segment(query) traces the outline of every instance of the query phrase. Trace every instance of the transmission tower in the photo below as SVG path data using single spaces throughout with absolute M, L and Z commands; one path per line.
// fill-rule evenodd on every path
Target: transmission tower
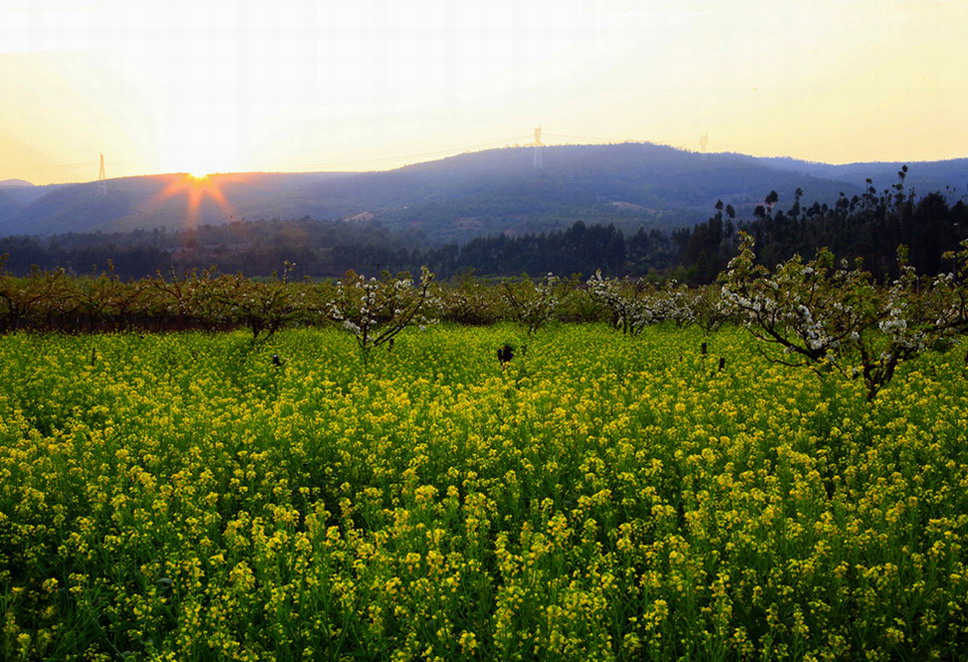
M 97 188 L 97 194 L 102 196 L 107 194 L 107 189 L 105 167 L 104 156 L 101 152 L 99 162 L 99 170 Z
M 533 168 L 543 168 L 542 149 L 543 144 L 541 140 L 542 127 L 540 126 L 534 129 L 533 156 Z

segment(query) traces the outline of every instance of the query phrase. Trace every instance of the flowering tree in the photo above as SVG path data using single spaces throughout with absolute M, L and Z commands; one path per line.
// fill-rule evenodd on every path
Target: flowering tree
M 906 250 L 899 250 L 900 276 L 886 288 L 877 286 L 859 264 L 852 268 L 845 262 L 835 269 L 833 255 L 822 249 L 813 260 L 805 262 L 798 255 L 771 270 L 755 263 L 752 237 L 742 233 L 739 253 L 721 276 L 723 303 L 756 337 L 782 348 L 782 356 L 773 354 L 773 360 L 793 365 L 812 365 L 817 368 L 831 367 L 848 377 L 864 377 L 869 401 L 892 379 L 899 364 L 923 351 L 929 344 L 965 328 L 965 312 L 963 279 L 968 246 L 956 256 L 962 263 L 960 280 L 950 273 L 924 285 L 906 261 Z
M 105 330 L 120 331 L 127 329 L 130 325 L 132 311 L 136 309 L 139 301 L 144 298 L 145 281 L 122 282 L 114 272 L 113 264 L 108 260 L 108 271 L 92 277 L 77 279 L 74 283 L 73 304 L 80 318 L 86 320 L 87 328 L 91 331 Z
M 213 296 L 218 278 L 213 275 L 214 269 L 205 270 L 200 275 L 196 272 L 185 273 L 180 278 L 172 266 L 167 280 L 160 272 L 151 281 L 151 285 L 159 297 L 152 304 L 156 309 L 155 314 L 162 318 L 174 318 L 179 328 L 186 328 L 198 325 L 208 331 L 214 331 L 224 327 L 229 321 L 229 310 L 223 297 Z
M 694 294 L 686 284 L 673 280 L 660 287 L 652 286 L 648 291 L 648 297 L 651 302 L 652 316 L 655 321 L 673 321 L 679 326 L 687 325 L 693 323 L 695 318 L 694 305 Z
M 549 272 L 544 279 L 536 283 L 526 279 L 518 283 L 504 283 L 503 295 L 512 310 L 514 317 L 518 322 L 526 327 L 529 335 L 533 334 L 543 325 L 554 317 L 560 305 L 562 296 L 560 290 L 558 277 Z
M 501 317 L 504 306 L 500 294 L 497 289 L 486 284 L 466 274 L 459 278 L 454 286 L 442 289 L 440 293 L 441 311 L 441 319 L 463 325 L 480 325 L 492 323 Z
M 611 279 L 603 278 L 599 270 L 587 281 L 588 291 L 592 299 L 601 303 L 612 313 L 612 327 L 619 329 L 626 335 L 636 335 L 648 324 L 669 320 L 674 321 L 679 325 L 692 323 L 695 317 L 694 306 L 695 295 L 686 285 L 672 281 L 660 287 L 642 280 L 633 281 L 627 278 L 619 279 Z
M 359 346 L 365 353 L 370 349 L 389 342 L 405 328 L 414 323 L 426 323 L 430 321 L 426 314 L 429 308 L 437 302 L 431 289 L 435 276 L 424 266 L 418 284 L 408 277 L 393 277 L 386 273 L 379 279 L 373 277 L 369 278 L 351 271 L 347 273 L 345 278 L 336 283 L 336 292 L 329 306 L 330 317 L 353 334 Z
M 946 331 L 964 333 L 968 330 L 968 239 L 961 243 L 961 250 L 945 252 L 943 258 L 953 263 L 952 271 L 941 274 L 935 278 L 931 288 L 925 293 L 922 300 L 927 314 L 933 316 L 935 326 Z
M 253 335 L 253 340 L 257 339 L 262 332 L 266 332 L 266 340 L 286 324 L 298 318 L 305 310 L 305 289 L 297 291 L 291 287 L 289 275 L 296 264 L 286 261 L 281 276 L 275 272 L 270 282 L 256 282 L 239 274 L 227 280 L 223 288 L 216 291 L 235 321 L 240 322 L 250 329 Z
M 721 294 L 721 288 L 712 284 L 698 287 L 690 291 L 689 307 L 691 315 L 691 321 L 702 329 L 707 336 L 717 330 L 730 320 L 730 308 L 725 306 Z
M 6 258 L 5 254 L 0 257 L 0 333 L 23 328 L 29 328 L 32 323 L 39 323 L 45 316 L 49 322 L 52 317 L 62 316 L 74 303 L 74 293 L 71 280 L 62 269 L 51 271 L 42 271 L 34 267 L 27 278 L 16 278 L 3 269 Z
M 636 335 L 654 319 L 653 311 L 642 291 L 643 281 L 634 282 L 627 279 L 604 278 L 599 270 L 587 281 L 588 291 L 593 300 L 600 302 L 610 311 L 612 328 L 621 330 L 624 335 Z

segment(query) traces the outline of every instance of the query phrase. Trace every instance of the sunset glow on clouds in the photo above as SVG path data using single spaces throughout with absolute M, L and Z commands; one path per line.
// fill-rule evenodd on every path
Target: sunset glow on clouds
M 793 4 L 756 0 L 671 2 L 364 0 L 358 2 L 143 0 L 0 0 L 0 180 L 17 176 L 37 183 L 89 180 L 97 176 L 98 153 L 104 152 L 109 176 L 181 171 L 312 170 L 381 169 L 473 149 L 529 142 L 533 127 L 543 125 L 546 143 L 644 140 L 699 150 L 699 136 L 709 135 L 708 149 L 831 161 L 951 159 L 968 153 L 968 127 L 963 119 L 968 93 L 968 49 L 959 33 L 968 22 L 968 2 L 831 0 Z

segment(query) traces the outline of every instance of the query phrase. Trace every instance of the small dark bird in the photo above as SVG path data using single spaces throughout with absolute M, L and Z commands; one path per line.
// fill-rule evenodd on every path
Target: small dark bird
M 497 356 L 502 368 L 506 366 L 512 359 L 514 355 L 513 347 L 507 344 L 504 345 L 504 346 L 497 350 Z
M 706 356 L 707 352 L 707 344 L 708 343 L 704 342 L 701 345 L 701 354 Z
M 722 371 L 725 367 L 726 363 L 726 359 L 722 356 L 719 361 L 719 371 Z
M 170 578 L 165 577 L 160 579 L 156 582 L 160 589 L 162 595 L 167 595 L 171 593 L 173 589 L 174 583 Z
M 283 363 L 279 358 L 278 354 L 274 354 L 272 357 L 272 362 L 273 366 L 279 367 L 283 367 Z

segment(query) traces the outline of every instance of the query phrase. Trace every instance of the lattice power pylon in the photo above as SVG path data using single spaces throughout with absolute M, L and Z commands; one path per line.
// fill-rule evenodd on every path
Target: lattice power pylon
M 543 144 L 541 140 L 542 127 L 540 126 L 534 129 L 533 156 L 533 168 L 543 168 L 542 150 Z
M 107 195 L 107 188 L 105 166 L 104 156 L 101 152 L 99 160 L 99 170 L 97 188 L 96 190 L 98 195 Z

